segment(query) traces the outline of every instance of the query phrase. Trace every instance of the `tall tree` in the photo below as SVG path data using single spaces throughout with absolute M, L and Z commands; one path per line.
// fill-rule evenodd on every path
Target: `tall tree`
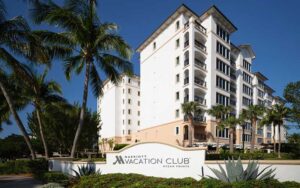
M 291 112 L 291 116 L 289 120 L 297 123 L 299 127 L 300 123 L 300 81 L 296 81 L 298 82 L 292 82 L 288 84 L 284 90 L 284 97 L 286 101 L 290 104 L 291 104 L 292 110 L 289 112 Z
M 89 82 L 93 88 L 93 92 L 95 96 L 101 95 L 103 86 L 101 78 L 97 71 L 97 67 L 106 74 L 107 78 L 116 84 L 120 81 L 120 72 L 131 74 L 133 70 L 133 66 L 128 60 L 131 54 L 130 48 L 122 38 L 116 34 L 117 25 L 110 23 L 100 23 L 96 10 L 97 0 L 65 0 L 62 6 L 56 4 L 52 1 L 48 1 L 48 3 L 42 3 L 39 1 L 34 1 L 34 7 L 31 12 L 32 13 L 32 17 L 36 23 L 41 23 L 43 22 L 60 27 L 63 31 L 63 33 L 57 33 L 65 40 L 61 41 L 65 44 L 72 44 L 74 54 L 65 60 L 65 71 L 67 79 L 70 79 L 71 72 L 76 71 L 79 75 L 85 66 L 85 74 L 83 90 L 82 106 L 80 115 L 80 119 L 74 140 L 71 153 L 71 157 L 74 157 L 79 136 L 83 127 L 88 94 L 88 87 Z M 59 43 L 61 40 L 55 40 L 54 43 Z
M 193 122 L 195 114 L 198 113 L 198 114 L 201 113 L 202 109 L 199 107 L 198 103 L 191 101 L 192 102 L 188 102 L 181 104 L 181 106 L 182 112 L 189 122 L 189 134 L 188 132 L 189 147 L 191 147 L 193 143 L 193 139 L 194 129 L 194 124 Z
M 29 102 L 30 101 L 32 102 L 30 103 L 34 106 L 37 117 L 39 128 L 40 137 L 43 144 L 45 156 L 48 160 L 49 156 L 48 151 L 48 147 L 46 141 L 42 123 L 42 116 L 43 112 L 48 105 L 52 105 L 53 103 L 57 103 L 66 102 L 66 100 L 59 94 L 62 94 L 61 88 L 59 84 L 53 80 L 49 81 L 46 80 L 47 73 L 47 69 L 41 74 L 40 75 L 30 68 L 24 65 L 24 70 L 25 68 L 26 72 L 27 79 L 24 80 L 30 80 L 30 82 L 24 82 L 24 87 L 26 91 L 25 97 L 27 97 Z
M 223 127 L 228 128 L 229 130 L 229 134 L 230 136 L 229 141 L 230 149 L 230 153 L 233 153 L 234 151 L 234 134 L 236 126 L 236 125 L 241 123 L 242 121 L 241 119 L 234 117 L 236 116 L 231 115 L 223 121 L 220 126 Z
M 259 105 L 250 105 L 249 104 L 248 109 L 244 109 L 242 112 L 242 116 L 246 119 L 251 121 L 251 126 L 252 124 L 251 131 L 252 134 L 251 139 L 251 146 L 250 151 L 253 152 L 254 150 L 255 142 L 256 138 L 256 134 L 257 122 L 259 119 L 259 118 L 263 116 L 265 109 L 263 106 Z
M 216 148 L 218 151 L 219 147 L 219 132 L 221 128 L 222 130 L 222 122 L 225 118 L 225 116 L 229 114 L 232 110 L 232 107 L 228 106 L 221 105 L 217 105 L 215 106 L 214 106 L 206 112 L 210 115 L 214 117 L 215 117 L 216 121 L 216 133 L 217 143 Z
M 275 137 L 276 131 L 276 122 L 277 124 L 276 116 L 275 116 L 273 108 L 272 109 L 268 109 L 267 108 L 266 113 L 263 118 L 260 122 L 260 126 L 269 125 L 271 125 L 273 130 L 273 137 L 272 135 L 273 147 L 274 153 L 276 153 L 276 141 Z

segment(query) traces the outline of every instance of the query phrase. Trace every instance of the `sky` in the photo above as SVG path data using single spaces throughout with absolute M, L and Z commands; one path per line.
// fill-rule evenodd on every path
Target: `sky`
M 253 63 L 253 71 L 259 71 L 269 78 L 268 84 L 276 91 L 275 95 L 282 96 L 284 88 L 289 82 L 294 82 L 300 80 L 300 54 L 298 49 L 300 42 L 300 17 L 299 13 L 300 1 L 296 0 L 244 0 L 242 1 L 234 0 L 155 0 L 100 0 L 98 3 L 98 13 L 102 22 L 111 22 L 116 23 L 119 27 L 119 33 L 134 50 L 172 13 L 183 3 L 192 9 L 196 13 L 201 14 L 211 6 L 216 5 L 233 23 L 239 29 L 231 35 L 231 40 L 235 45 L 246 44 L 250 44 L 254 50 L 256 58 Z M 63 91 L 63 95 L 70 103 L 82 101 L 83 75 L 73 75 L 71 81 L 67 81 L 63 72 L 62 61 L 57 60 L 53 62 L 51 71 L 49 72 L 48 79 L 53 79 L 61 84 Z M 58 30 L 52 26 L 44 25 L 36 25 L 31 22 L 28 14 L 30 7 L 26 0 L 4 0 L 7 8 L 8 18 L 19 15 L 24 16 L 29 21 L 30 25 L 33 29 L 39 29 Z M 4 137 L 12 133 L 19 134 L 17 127 L 14 123 L 12 126 L 3 125 L 4 130 L 0 133 L 0 137 Z M 89 92 L 88 102 L 87 107 L 96 110 L 97 105 L 96 98 Z M 132 58 L 135 73 L 139 75 L 139 59 L 138 53 L 135 53 Z M 27 123 L 26 114 L 33 109 L 30 107 L 19 113 L 25 125 Z M 292 128 L 289 132 L 299 131 Z

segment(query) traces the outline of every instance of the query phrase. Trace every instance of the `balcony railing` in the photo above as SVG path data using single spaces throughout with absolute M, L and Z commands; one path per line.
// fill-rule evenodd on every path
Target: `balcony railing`
M 184 66 L 190 65 L 189 64 L 189 59 L 185 59 L 184 62 Z
M 196 115 L 193 117 L 193 121 L 198 122 L 205 122 L 206 120 L 206 118 L 202 115 Z M 188 116 L 184 116 L 184 121 L 188 121 Z
M 188 40 L 184 42 L 184 47 L 185 49 L 188 45 L 189 47 L 189 40 Z
M 206 70 L 206 64 L 198 59 L 196 57 L 195 59 L 195 65 L 200 67 L 205 70 Z
M 199 96 L 195 96 L 194 99 L 194 101 L 200 103 L 200 104 L 205 106 L 206 105 L 206 101 L 203 97 Z
M 189 77 L 185 77 L 187 78 L 184 78 L 184 85 L 188 84 L 189 82 Z
M 206 46 L 199 41 L 197 40 L 195 40 L 195 46 L 199 48 L 203 51 L 206 52 Z
M 205 81 L 200 79 L 201 78 L 195 77 L 194 79 L 194 83 L 203 87 L 206 87 L 206 82 Z
M 202 33 L 206 34 L 206 28 L 204 28 L 201 24 L 196 21 L 195 22 L 195 28 L 202 32 Z

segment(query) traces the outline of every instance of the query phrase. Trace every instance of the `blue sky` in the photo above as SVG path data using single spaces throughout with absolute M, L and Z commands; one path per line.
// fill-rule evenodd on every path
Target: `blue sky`
M 100 0 L 98 6 L 98 12 L 102 22 L 108 21 L 119 24 L 119 33 L 130 45 L 134 50 L 143 41 L 179 6 L 183 3 L 199 14 L 200 14 L 214 4 L 237 26 L 238 30 L 231 37 L 231 41 L 237 45 L 242 44 L 251 44 L 256 54 L 256 58 L 253 64 L 253 70 L 261 72 L 269 78 L 268 84 L 276 90 L 275 94 L 281 96 L 285 85 L 290 82 L 300 80 L 300 76 L 299 72 L 300 68 L 299 48 L 300 40 L 300 17 L 299 13 L 300 1 L 296 0 L 287 0 L 283 1 L 275 0 L 270 1 L 264 0 L 258 0 L 254 1 L 246 0 L 241 1 L 233 0 L 186 0 L 182 1 L 178 0 Z M 62 85 L 64 97 L 70 102 L 81 102 L 83 83 L 83 75 L 74 75 L 71 81 L 66 80 L 62 70 L 62 61 L 54 61 L 48 79 L 54 79 Z M 3 0 L 6 4 L 8 12 L 8 17 L 22 15 L 28 19 L 28 9 L 31 7 L 23 0 Z M 3 125 L 4 131 L 0 132 L 0 137 L 19 132 L 15 125 L 9 126 Z M 96 111 L 96 99 L 90 92 L 88 100 L 88 107 Z M 132 59 L 136 74 L 139 74 L 139 65 L 138 54 L 135 53 Z M 48 29 L 52 30 L 55 28 L 45 25 L 37 26 L 29 22 L 33 29 Z M 21 117 L 26 125 L 26 112 L 21 112 Z M 25 111 L 31 111 L 30 106 Z

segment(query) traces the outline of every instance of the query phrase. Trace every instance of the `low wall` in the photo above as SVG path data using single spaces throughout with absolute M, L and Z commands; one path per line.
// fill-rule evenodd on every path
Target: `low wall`
M 72 161 L 65 159 L 50 159 L 49 168 L 52 171 L 60 171 L 66 174 L 75 175 L 74 170 L 78 171 L 78 167 L 89 164 L 95 167 L 96 171 L 100 170 L 102 174 L 117 173 L 135 173 L 150 176 L 170 178 L 170 177 L 177 178 L 191 177 L 198 180 L 201 179 L 201 175 L 215 177 L 210 168 L 219 169 L 218 163 L 224 167 L 224 161 L 205 161 L 205 148 L 183 148 L 176 146 L 169 145 L 161 143 L 138 143 L 127 147 L 119 151 L 111 152 L 107 153 L 107 162 L 90 162 Z M 276 169 L 275 174 L 277 175 L 274 177 L 280 181 L 295 181 L 300 182 L 300 160 L 264 160 L 259 162 L 260 166 L 260 170 L 270 165 Z M 245 169 L 246 168 L 248 161 L 242 161 Z

